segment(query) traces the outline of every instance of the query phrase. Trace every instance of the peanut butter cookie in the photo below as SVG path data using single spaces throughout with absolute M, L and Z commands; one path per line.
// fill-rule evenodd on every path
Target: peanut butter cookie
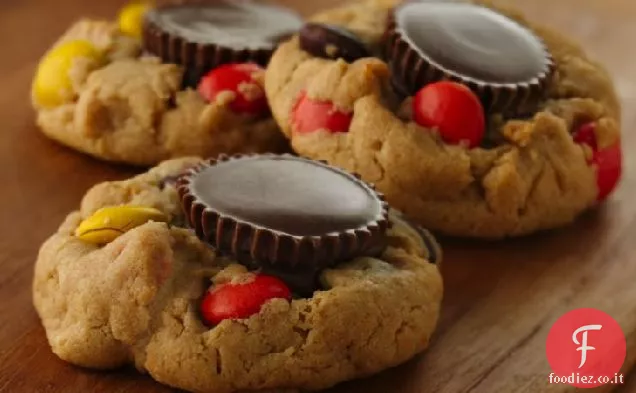
M 345 380 L 367 376 L 404 362 L 426 348 L 437 322 L 442 294 L 442 282 L 438 267 L 441 254 L 432 236 L 392 211 L 372 188 L 336 168 L 290 156 L 249 156 L 205 162 L 188 158 L 168 161 L 146 173 L 126 181 L 98 184 L 85 195 L 79 211 L 71 213 L 56 233 L 42 245 L 36 265 L 33 287 L 34 302 L 53 352 L 65 361 L 88 368 L 111 369 L 131 363 L 161 383 L 194 392 L 222 393 L 254 391 L 320 390 Z M 258 187 L 262 194 L 243 194 L 249 187 Z M 328 214 L 322 214 L 316 206 L 330 206 Z M 253 183 L 231 180 L 248 176 Z M 330 203 L 334 198 L 344 200 L 340 205 Z M 296 190 L 307 194 L 298 199 Z
M 275 118 L 299 155 L 323 161 L 360 174 L 364 180 L 375 184 L 391 204 L 427 228 L 451 235 L 490 238 L 516 236 L 570 224 L 577 216 L 606 198 L 613 191 L 621 176 L 620 108 L 609 74 L 577 45 L 560 34 L 530 22 L 513 10 L 501 8 L 487 2 L 369 0 L 318 13 L 296 36 L 276 49 L 266 73 L 265 89 Z
M 118 23 L 105 21 L 83 20 L 73 25 L 43 58 L 33 82 L 32 101 L 37 113 L 37 124 L 47 136 L 75 149 L 105 160 L 148 166 L 169 158 L 192 155 L 210 157 L 221 153 L 282 152 L 290 149 L 271 116 L 263 89 L 264 67 L 281 34 L 297 30 L 301 25 L 301 19 L 290 11 L 274 6 L 240 4 L 222 1 L 204 5 L 169 5 L 151 9 L 141 4 L 133 4 L 123 10 Z

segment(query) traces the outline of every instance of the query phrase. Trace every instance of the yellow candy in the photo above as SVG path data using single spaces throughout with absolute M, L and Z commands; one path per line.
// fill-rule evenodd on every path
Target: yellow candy
M 82 240 L 94 244 L 105 244 L 111 242 L 128 231 L 144 224 L 150 221 L 163 222 L 168 222 L 168 216 L 155 208 L 132 206 L 118 206 L 116 207 L 106 207 L 98 210 L 91 216 L 85 219 L 78 227 L 75 232 L 75 235 Z
M 89 41 L 81 40 L 76 40 L 63 43 L 53 49 L 43 58 L 38 67 L 33 86 L 33 94 L 34 98 L 38 104 L 44 107 L 54 107 L 63 104 L 69 97 L 72 93 L 72 85 L 69 73 L 74 64 L 74 61 L 80 58 L 99 61 L 102 57 L 102 53 Z
M 149 10 L 150 6 L 147 2 L 133 2 L 122 9 L 119 14 L 118 21 L 120 31 L 135 38 L 141 38 L 142 34 L 142 26 L 145 13 Z

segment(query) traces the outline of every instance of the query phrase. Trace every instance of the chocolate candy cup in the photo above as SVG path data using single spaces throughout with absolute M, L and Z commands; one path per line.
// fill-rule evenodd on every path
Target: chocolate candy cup
M 315 56 L 330 59 L 342 58 L 349 63 L 361 58 L 371 56 L 371 53 L 363 42 L 351 32 L 341 27 L 332 25 L 317 23 L 308 23 L 300 30 L 299 37 L 300 45 L 302 49 Z
M 486 110 L 493 112 L 506 112 L 523 113 L 533 111 L 544 95 L 554 69 L 552 58 L 541 40 L 526 28 L 505 16 L 486 7 L 458 2 L 407 2 L 395 9 L 390 16 L 386 35 L 386 54 L 393 74 L 409 88 L 410 94 L 414 94 L 426 84 L 445 79 L 454 80 L 468 86 L 479 95 Z
M 304 282 L 293 289 L 304 293 L 311 293 L 308 287 L 314 284 L 317 271 L 358 256 L 377 255 L 383 251 L 388 220 L 388 205 L 374 189 L 354 176 L 324 163 L 288 155 L 254 155 L 248 156 L 221 157 L 192 169 L 179 180 L 178 188 L 185 214 L 198 237 L 223 253 L 229 254 L 247 266 L 277 272 L 293 287 L 295 282 Z
M 285 8 L 248 1 L 239 1 L 220 0 L 179 5 L 168 5 L 151 10 L 145 16 L 143 34 L 143 50 L 159 57 L 162 61 L 186 66 L 185 79 L 186 85 L 195 86 L 202 76 L 210 70 L 220 65 L 237 62 L 252 62 L 265 66 L 282 37 L 296 31 L 302 27 L 302 19 L 296 14 Z

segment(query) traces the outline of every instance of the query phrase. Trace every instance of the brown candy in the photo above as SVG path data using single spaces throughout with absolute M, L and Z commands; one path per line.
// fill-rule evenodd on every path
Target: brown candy
M 423 228 L 419 225 L 411 221 L 408 221 L 421 238 L 427 251 L 428 255 L 428 261 L 433 264 L 438 264 L 441 259 L 441 249 L 434 237 L 429 231 Z
M 299 35 L 300 47 L 307 52 L 318 57 L 330 59 L 336 59 L 341 58 L 348 62 L 352 62 L 361 58 L 372 56 L 364 43 L 351 32 L 339 26 L 317 23 L 307 23 L 300 31 Z
M 407 2 L 395 9 L 389 19 L 388 29 L 386 35 L 386 54 L 395 78 L 399 78 L 412 94 L 427 84 L 444 79 L 454 80 L 468 86 L 479 95 L 486 109 L 493 112 L 526 112 L 534 110 L 544 95 L 554 67 L 551 56 L 540 39 L 529 30 L 511 19 L 486 7 L 459 2 Z
M 216 1 L 158 7 L 148 12 L 144 20 L 143 43 L 143 50 L 159 57 L 164 61 L 185 66 L 185 75 L 186 85 L 193 86 L 208 71 L 222 64 L 252 62 L 265 66 L 282 36 L 296 31 L 302 27 L 302 19 L 291 11 L 284 8 L 250 1 L 239 1 L 220 0 Z
M 380 254 L 384 247 L 385 234 L 388 224 L 388 205 L 374 189 L 348 173 L 323 163 L 288 155 L 257 155 L 251 156 L 222 157 L 193 169 L 180 180 L 178 188 L 186 216 L 198 237 L 220 251 L 233 256 L 240 262 L 250 267 L 276 272 L 290 284 L 303 283 L 296 291 L 308 293 L 307 283 L 316 283 L 315 277 L 320 270 L 359 256 Z

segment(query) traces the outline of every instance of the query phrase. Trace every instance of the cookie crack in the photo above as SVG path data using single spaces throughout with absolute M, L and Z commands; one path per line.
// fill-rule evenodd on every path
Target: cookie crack
M 221 352 L 218 348 L 214 348 L 216 360 L 216 373 L 217 375 L 221 375 L 223 371 L 223 358 L 221 354 Z
M 559 170 L 552 157 L 548 155 L 548 161 L 549 161 L 554 172 L 557 188 L 558 186 L 559 195 L 562 196 L 566 194 L 567 186 L 564 184 L 566 183 L 564 179 L 563 180 L 563 175 L 561 171 Z
M 294 326 L 292 330 L 293 330 L 293 332 L 299 335 L 303 341 L 300 347 L 304 347 L 306 344 L 308 340 L 309 335 L 311 331 L 311 329 L 301 327 L 297 326 Z
M 279 84 L 277 90 L 273 92 L 272 97 L 273 97 L 273 101 L 277 100 L 280 94 L 290 83 L 294 79 L 295 75 L 302 64 L 309 60 L 304 55 L 302 58 L 298 59 L 292 68 L 288 75 L 283 82 Z
M 529 203 L 533 198 L 538 188 L 538 185 L 544 175 L 546 170 L 546 163 L 542 161 L 541 168 L 537 174 L 532 180 L 529 188 L 522 205 L 518 208 L 517 215 L 520 219 L 525 216 L 528 210 Z
M 384 325 L 383 321 L 386 317 L 380 308 L 376 306 L 375 309 L 377 310 L 377 314 L 376 323 L 373 329 L 365 341 L 366 341 L 364 346 L 366 347 L 370 347 L 373 340 L 381 331 L 384 327 Z
M 165 116 L 169 114 L 173 110 L 178 108 L 176 96 L 180 91 L 172 91 L 164 101 L 164 107 L 154 115 L 152 127 L 153 127 L 152 140 L 153 144 L 164 150 L 162 155 L 171 154 L 170 150 L 167 145 L 168 140 L 165 136 L 164 128 L 161 127 L 164 121 Z
M 315 305 L 310 302 L 305 305 L 305 307 L 298 313 L 298 324 L 295 324 L 292 328 L 293 332 L 299 335 L 302 341 L 303 342 L 299 345 L 299 349 L 303 349 L 307 344 L 310 335 L 313 329 L 312 324 L 308 321 L 307 317 L 310 316 L 314 308 L 317 304 Z
M 176 263 L 180 258 L 176 257 L 177 252 L 173 245 L 172 250 L 171 260 L 172 270 L 170 275 L 162 285 L 157 292 L 149 305 L 145 307 L 150 317 L 148 324 L 148 328 L 145 330 L 144 334 L 138 337 L 131 349 L 134 357 L 138 364 L 145 365 L 146 361 L 148 348 L 151 341 L 154 336 L 164 325 L 162 313 L 173 298 L 172 294 L 177 283 L 176 278 L 182 275 L 182 271 L 186 269 L 185 264 L 180 264 Z M 171 314 L 180 327 L 179 337 L 185 329 L 183 317 L 177 313 Z M 172 235 L 173 244 L 179 241 Z
M 397 328 L 394 333 L 394 347 L 397 353 L 399 347 L 398 342 L 401 335 L 405 332 L 407 328 L 412 329 L 412 325 L 407 317 L 400 323 L 400 324 Z M 423 306 L 413 305 L 409 308 L 409 312 L 404 315 L 414 316 L 413 317 L 417 314 L 422 314 Z
M 386 172 L 384 167 L 379 158 L 379 155 L 381 155 L 385 145 L 383 141 L 377 140 L 372 144 L 371 148 L 373 152 L 371 156 L 374 164 L 376 165 L 380 172 L 379 177 L 375 182 L 380 184 L 384 180 Z

